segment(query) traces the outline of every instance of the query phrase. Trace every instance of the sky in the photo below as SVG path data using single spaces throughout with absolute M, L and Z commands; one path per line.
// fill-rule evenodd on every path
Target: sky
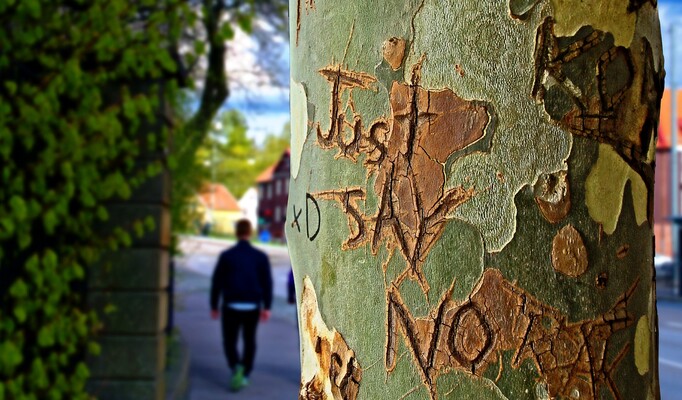
M 272 54 L 278 66 L 276 73 L 280 82 L 284 82 L 284 87 L 263 82 L 263 74 L 252 73 L 261 69 L 257 60 L 258 56 L 255 52 L 257 47 L 256 42 L 248 35 L 237 29 L 235 33 L 235 38 L 228 43 L 228 61 L 227 65 L 228 77 L 234 82 L 230 82 L 230 95 L 222 108 L 223 110 L 236 109 L 243 114 L 249 127 L 248 134 L 257 144 L 261 144 L 268 134 L 281 134 L 284 125 L 289 121 L 289 93 L 288 89 L 289 75 L 289 43 L 281 37 L 275 37 Z
M 261 95 L 257 94 L 252 98 L 248 99 L 241 98 L 237 95 L 231 96 L 223 107 L 223 110 L 232 109 L 238 109 L 244 116 L 248 126 L 248 135 L 258 144 L 262 144 L 265 137 L 269 134 L 280 134 L 284 126 L 289 120 L 289 107 L 288 90 L 280 90 L 281 93 L 265 94 Z
M 279 134 L 282 130 L 284 124 L 289 121 L 289 93 L 287 88 L 277 88 L 266 85 L 247 89 L 241 88 L 233 88 L 230 96 L 223 109 L 236 109 L 243 113 L 249 127 L 249 136 L 254 139 L 260 145 L 268 134 Z M 664 52 L 666 75 L 666 86 L 669 87 L 673 82 L 673 76 L 677 86 L 682 88 L 682 0 L 659 0 L 658 5 Z M 235 71 L 252 70 L 256 68 L 256 62 L 252 51 L 254 45 L 246 35 L 242 35 L 232 42 L 236 56 L 231 57 L 229 63 Z M 289 44 L 283 40 L 280 54 L 281 72 L 288 75 L 289 49 Z M 671 56 L 674 47 L 675 57 Z
M 670 86 L 674 82 L 678 87 L 682 85 L 682 48 L 682 0 L 659 0 L 658 4 L 661 26 L 664 55 L 666 74 L 666 86 Z

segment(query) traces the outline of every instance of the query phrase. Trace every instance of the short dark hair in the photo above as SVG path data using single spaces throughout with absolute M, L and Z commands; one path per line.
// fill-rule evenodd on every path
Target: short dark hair
M 236 236 L 239 238 L 247 236 L 250 236 L 252 232 L 252 228 L 251 223 L 249 220 L 245 219 L 241 219 L 237 221 L 236 226 Z

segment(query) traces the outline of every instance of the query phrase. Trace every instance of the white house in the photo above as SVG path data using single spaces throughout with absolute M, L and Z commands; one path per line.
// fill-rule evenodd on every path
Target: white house
M 251 223 L 254 229 L 256 229 L 258 221 L 257 213 L 258 207 L 258 193 L 256 188 L 252 187 L 245 192 L 243 196 L 239 199 L 238 204 L 241 211 L 242 218 L 248 219 Z

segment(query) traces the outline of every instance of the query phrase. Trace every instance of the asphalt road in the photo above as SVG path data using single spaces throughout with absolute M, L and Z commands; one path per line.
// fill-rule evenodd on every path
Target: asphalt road
M 659 368 L 661 391 L 661 398 L 665 400 L 673 400 L 682 399 L 682 301 L 659 300 L 658 304 L 659 320 Z M 180 275 L 185 271 L 195 278 L 183 279 L 177 291 L 186 293 L 207 291 L 208 280 L 214 268 L 217 255 L 232 243 L 222 240 L 203 238 L 186 238 L 180 245 L 185 256 L 178 258 Z M 289 324 L 294 325 L 295 317 L 293 309 L 289 309 L 281 305 L 286 297 L 286 287 L 290 265 L 287 249 L 283 246 L 272 246 L 256 245 L 268 254 L 271 260 L 274 285 L 275 297 L 280 299 L 280 308 L 272 310 L 280 319 L 287 320 Z

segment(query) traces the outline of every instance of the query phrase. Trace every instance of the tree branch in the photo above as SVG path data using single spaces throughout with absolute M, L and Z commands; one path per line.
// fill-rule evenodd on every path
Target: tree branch
M 204 15 L 202 20 L 206 30 L 209 47 L 207 58 L 208 65 L 204 83 L 204 88 L 199 107 L 195 114 L 190 118 L 185 127 L 184 143 L 180 152 L 180 158 L 188 151 L 191 155 L 202 141 L 210 128 L 210 124 L 217 112 L 229 95 L 229 91 L 227 83 L 226 62 L 226 45 L 220 33 L 221 16 L 224 10 L 224 3 L 220 0 L 203 0 Z

